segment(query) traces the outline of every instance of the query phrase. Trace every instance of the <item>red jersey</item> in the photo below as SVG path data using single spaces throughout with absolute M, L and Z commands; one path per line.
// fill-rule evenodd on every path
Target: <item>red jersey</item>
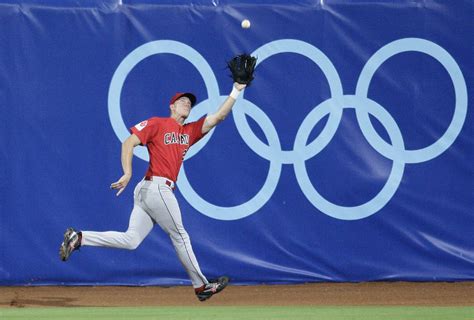
M 149 167 L 145 176 L 158 176 L 165 177 L 176 182 L 179 171 L 186 153 L 189 148 L 203 137 L 202 128 L 205 119 L 205 115 L 197 121 L 182 125 L 172 118 L 164 118 L 154 117 L 144 121 L 131 128 L 130 132 L 136 135 L 139 139 L 142 145 L 146 145 L 150 156 Z

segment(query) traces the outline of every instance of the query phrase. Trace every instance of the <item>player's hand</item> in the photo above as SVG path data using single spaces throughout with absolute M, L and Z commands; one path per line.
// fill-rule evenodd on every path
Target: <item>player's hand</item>
M 237 82 L 234 82 L 234 86 L 238 91 L 242 91 L 247 85 L 245 84 L 241 84 Z
M 129 182 L 131 178 L 131 175 L 125 174 L 118 180 L 118 181 L 111 184 L 110 188 L 113 189 L 118 190 L 116 196 L 119 196 L 124 190 Z

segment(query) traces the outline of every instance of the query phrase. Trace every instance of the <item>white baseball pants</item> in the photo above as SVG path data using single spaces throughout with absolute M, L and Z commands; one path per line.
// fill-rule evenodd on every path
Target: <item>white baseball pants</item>
M 193 251 L 189 236 L 183 226 L 181 212 L 176 198 L 172 190 L 173 182 L 165 178 L 159 177 L 152 177 L 152 181 L 143 180 L 137 184 L 134 193 L 134 207 L 130 217 L 128 230 L 125 232 L 120 232 L 110 231 L 106 232 L 82 231 L 82 246 L 96 246 L 117 248 L 133 250 L 137 248 L 156 223 L 170 236 L 173 245 L 181 262 L 186 270 L 195 289 L 209 282 L 202 273 Z

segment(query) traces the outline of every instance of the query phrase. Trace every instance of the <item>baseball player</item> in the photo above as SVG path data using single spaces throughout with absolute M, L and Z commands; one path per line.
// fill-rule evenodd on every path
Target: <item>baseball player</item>
M 146 145 L 150 156 L 149 167 L 144 178 L 137 185 L 134 191 L 134 203 L 127 232 L 114 232 L 77 231 L 71 227 L 66 230 L 60 249 L 60 259 L 66 261 L 72 252 L 83 246 L 98 246 L 135 250 L 152 229 L 156 222 L 169 236 L 180 260 L 188 274 L 199 300 L 204 301 L 222 290 L 227 286 L 229 279 L 224 276 L 210 282 L 202 273 L 192 248 L 190 238 L 183 225 L 180 209 L 174 192 L 176 180 L 185 155 L 188 149 L 219 123 L 224 120 L 231 110 L 239 94 L 247 85 L 235 82 L 231 93 L 214 114 L 210 114 L 194 122 L 184 124 L 196 102 L 196 97 L 191 93 L 176 93 L 170 100 L 170 117 L 166 118 L 154 117 L 139 123 L 130 129 L 131 135 L 122 143 L 121 160 L 123 171 L 123 175 L 118 181 L 111 184 L 111 188 L 117 190 L 117 197 L 125 190 L 132 176 L 132 167 L 133 149 L 138 145 Z

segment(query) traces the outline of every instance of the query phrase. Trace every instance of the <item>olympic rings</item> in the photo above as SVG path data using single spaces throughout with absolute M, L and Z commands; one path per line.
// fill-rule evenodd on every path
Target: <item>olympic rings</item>
M 344 220 L 355 220 L 365 218 L 381 210 L 392 198 L 399 186 L 407 163 L 418 163 L 431 160 L 446 151 L 456 139 L 462 129 L 467 113 L 467 93 L 466 82 L 458 65 L 449 53 L 441 47 L 427 40 L 416 38 L 406 38 L 391 42 L 380 49 L 368 60 L 359 77 L 355 95 L 344 95 L 341 80 L 334 66 L 327 56 L 314 46 L 302 41 L 291 39 L 286 39 L 269 42 L 251 53 L 259 57 L 258 65 L 275 54 L 284 53 L 294 53 L 307 57 L 320 68 L 328 81 L 332 97 L 317 106 L 306 116 L 296 134 L 293 150 L 283 150 L 275 127 L 263 110 L 244 98 L 244 93 L 240 96 L 232 111 L 238 132 L 251 150 L 270 162 L 268 174 L 264 184 L 258 193 L 249 201 L 233 207 L 222 207 L 211 204 L 196 193 L 189 183 L 183 166 L 178 178 L 180 190 L 186 200 L 198 211 L 212 218 L 223 220 L 234 220 L 246 217 L 256 212 L 266 204 L 273 194 L 278 184 L 283 164 L 293 164 L 298 183 L 303 193 L 313 206 L 325 214 L 334 218 Z M 393 117 L 381 105 L 367 97 L 369 85 L 377 69 L 387 60 L 394 55 L 410 51 L 417 51 L 429 55 L 441 63 L 448 73 L 453 83 L 456 101 L 453 118 L 448 128 L 441 138 L 429 146 L 418 150 L 406 150 L 401 132 Z M 336 132 L 345 108 L 354 108 L 363 135 L 375 150 L 393 162 L 392 169 L 386 183 L 375 197 L 363 204 L 352 207 L 341 206 L 330 202 L 321 196 L 314 187 L 307 173 L 305 162 L 315 156 L 329 144 Z M 159 40 L 142 45 L 130 53 L 119 65 L 112 78 L 109 90 L 108 103 L 109 116 L 115 133 L 122 142 L 129 136 L 120 111 L 120 96 L 125 79 L 133 68 L 141 61 L 152 54 L 171 53 L 185 58 L 195 66 L 204 80 L 209 98 L 195 106 L 189 120 L 192 121 L 214 110 L 227 96 L 220 96 L 217 82 L 211 68 L 202 56 L 192 48 L 179 42 L 168 40 Z M 383 140 L 374 129 L 369 119 L 369 114 L 378 119 L 385 128 L 389 136 L 391 144 Z M 308 144 L 309 135 L 316 124 L 328 114 L 328 122 L 317 138 Z M 261 128 L 268 142 L 264 143 L 254 134 L 247 121 L 246 116 L 251 117 Z M 211 132 L 187 153 L 186 160 L 195 155 L 206 145 L 212 134 Z M 147 150 L 143 147 L 135 151 L 135 155 L 148 162 Z

